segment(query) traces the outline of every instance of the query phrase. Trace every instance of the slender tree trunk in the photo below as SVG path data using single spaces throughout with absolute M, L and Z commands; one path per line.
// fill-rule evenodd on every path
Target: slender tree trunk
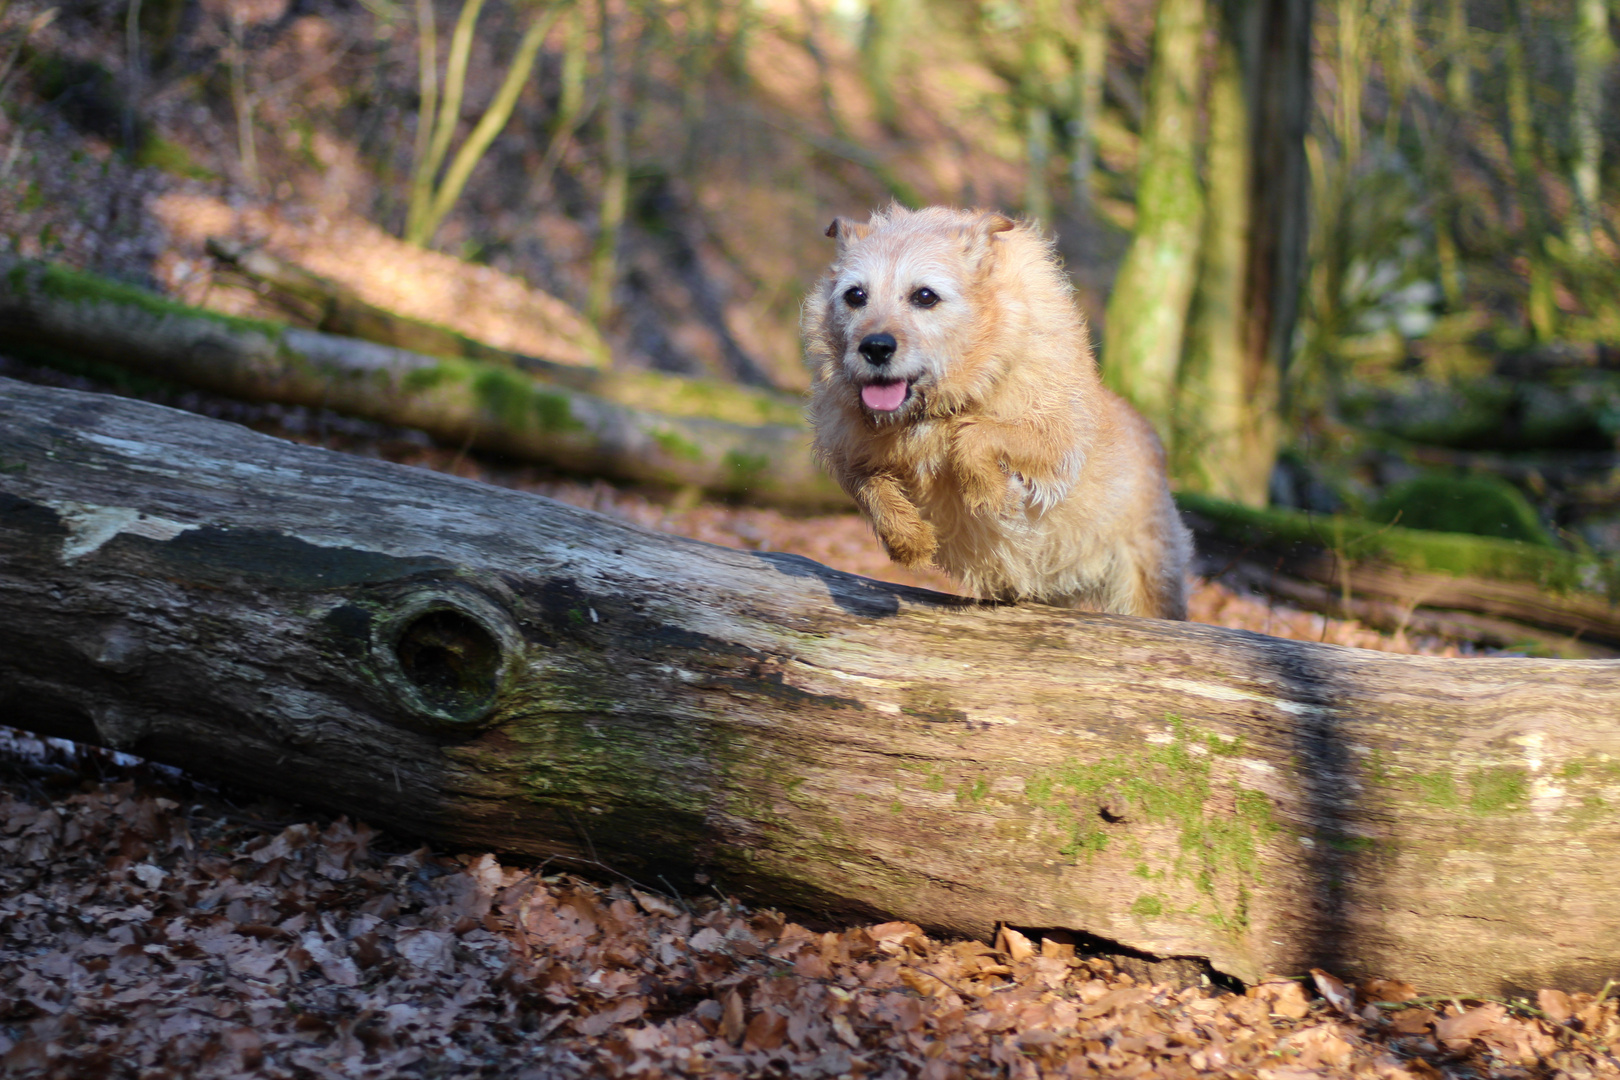
M 1093 214 L 1093 176 L 1096 160 L 1096 134 L 1101 115 L 1108 53 L 1109 27 L 1107 10 L 1101 0 L 1081 0 L 1078 10 L 1078 32 L 1075 43 L 1075 62 L 1073 72 L 1073 105 L 1068 130 L 1071 159 L 1070 177 L 1076 214 L 1084 220 Z
M 231 92 L 237 131 L 239 157 L 243 185 L 249 192 L 257 194 L 262 186 L 257 155 L 253 96 L 248 85 L 247 65 L 245 44 L 246 32 L 239 7 L 233 4 L 228 12 L 230 43 L 228 50 Z
M 1203 205 L 1196 158 L 1201 49 L 1205 23 L 1205 0 L 1158 0 L 1138 179 L 1136 230 L 1108 302 L 1102 364 L 1105 379 L 1144 414 L 1168 444 L 1172 438 L 1176 379 L 1184 339 L 1188 307 L 1196 283 Z
M 1523 223 L 1519 244 L 1528 264 L 1527 319 L 1532 336 L 1538 340 L 1551 340 L 1557 333 L 1557 312 L 1553 294 L 1553 273 L 1545 243 L 1548 235 L 1544 200 L 1536 160 L 1536 136 L 1531 99 L 1531 76 L 1525 45 L 1531 26 L 1519 0 L 1508 0 L 1509 26 L 1503 42 L 1506 67 L 1506 86 L 1511 154 L 1517 187 L 1517 196 Z
M 1620 825 L 1608 808 L 1620 797 L 1620 661 L 1445 660 L 1372 653 L 1182 623 L 1092 615 L 1031 605 L 980 604 L 862 579 L 792 556 L 733 551 L 656 534 L 524 493 L 291 444 L 156 405 L 0 381 L 0 711 L 34 731 L 117 747 L 221 782 L 258 788 L 443 845 L 605 867 L 643 880 L 703 881 L 759 901 L 837 917 L 888 915 L 983 938 L 997 925 L 1077 930 L 1155 955 L 1200 956 L 1244 979 L 1311 968 L 1397 975 L 1438 993 L 1521 993 L 1548 985 L 1594 992 L 1620 961 Z
M 1269 465 L 1264 476 L 1249 477 L 1240 470 L 1246 431 L 1251 425 L 1276 426 L 1274 402 L 1250 400 L 1245 359 L 1248 287 L 1252 143 L 1243 70 L 1235 27 L 1224 24 L 1216 44 L 1216 60 L 1207 98 L 1208 125 L 1206 202 L 1198 282 L 1190 310 L 1185 354 L 1179 376 L 1172 473 L 1178 487 L 1256 505 L 1267 502 Z
M 597 234 L 592 254 L 587 302 L 587 315 L 600 329 L 614 313 L 613 291 L 617 280 L 617 260 L 619 241 L 627 205 L 629 164 L 625 125 L 625 80 L 618 54 L 618 21 L 613 12 L 614 0 L 598 0 L 603 92 L 602 111 L 603 137 L 603 187 L 600 202 Z
M 868 0 L 866 20 L 861 39 L 861 65 L 862 73 L 875 102 L 879 121 L 889 127 L 895 125 L 898 116 L 894 85 L 900 59 L 905 54 L 912 13 L 912 0 Z
M 1445 48 L 1447 57 L 1446 80 L 1447 99 L 1452 108 L 1461 113 L 1471 112 L 1473 108 L 1472 82 L 1474 57 L 1473 40 L 1467 12 L 1467 0 L 1446 0 Z
M 1615 47 L 1609 33 L 1609 0 L 1577 0 L 1577 23 L 1575 45 L 1575 77 L 1572 126 L 1575 149 L 1573 176 L 1579 219 L 1571 234 L 1572 245 L 1578 254 L 1589 255 L 1593 249 L 1592 238 L 1601 213 L 1600 182 L 1602 159 L 1603 82 L 1615 53 Z

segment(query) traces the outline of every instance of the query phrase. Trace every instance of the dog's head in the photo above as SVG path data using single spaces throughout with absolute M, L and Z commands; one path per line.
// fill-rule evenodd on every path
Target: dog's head
M 955 409 L 973 397 L 974 384 L 985 379 L 983 341 L 998 316 L 982 302 L 983 285 L 1004 235 L 1019 226 L 1000 213 L 932 208 L 913 212 L 895 206 L 860 224 L 836 218 L 826 232 L 839 245 L 836 260 L 807 303 L 806 331 L 820 384 L 848 398 L 878 423 Z

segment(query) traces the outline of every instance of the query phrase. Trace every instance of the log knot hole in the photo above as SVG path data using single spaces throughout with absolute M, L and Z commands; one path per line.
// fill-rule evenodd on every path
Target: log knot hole
M 524 649 L 522 635 L 504 608 L 474 589 L 438 584 L 415 588 L 385 604 L 373 642 L 373 655 L 378 675 L 405 711 L 399 717 L 404 724 L 437 732 L 479 730 L 491 721 L 502 694 L 520 668 Z
M 476 621 L 458 610 L 442 609 L 424 613 L 406 625 L 394 647 L 395 655 L 401 671 L 428 703 L 447 712 L 459 713 L 492 697 L 497 689 L 502 656 L 499 641 Z

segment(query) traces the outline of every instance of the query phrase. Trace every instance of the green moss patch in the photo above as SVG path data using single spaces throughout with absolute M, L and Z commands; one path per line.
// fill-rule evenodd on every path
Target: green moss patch
M 1461 476 L 1430 474 L 1396 485 L 1384 494 L 1370 514 L 1372 520 L 1413 529 L 1494 537 L 1552 548 L 1556 546 L 1531 504 L 1513 485 L 1489 475 Z
M 1025 792 L 1031 803 L 1069 822 L 1069 834 L 1059 850 L 1065 857 L 1092 856 L 1104 850 L 1109 840 L 1096 815 L 1085 811 L 1087 805 L 1120 804 L 1128 817 L 1171 826 L 1176 830 L 1179 853 L 1170 869 L 1173 878 L 1188 881 L 1215 904 L 1216 882 L 1226 876 L 1249 882 L 1260 880 L 1260 845 L 1278 832 L 1269 798 L 1264 793 L 1216 780 L 1212 744 L 1232 754 L 1237 743 L 1195 731 L 1179 719 L 1171 718 L 1172 736 L 1168 743 L 1087 763 L 1072 759 L 1028 778 Z M 1217 902 L 1213 921 L 1226 928 L 1240 929 L 1244 918 L 1238 910 L 1223 912 Z M 1144 877 L 1152 873 L 1143 862 L 1138 870 Z M 1218 807 L 1230 797 L 1232 810 Z

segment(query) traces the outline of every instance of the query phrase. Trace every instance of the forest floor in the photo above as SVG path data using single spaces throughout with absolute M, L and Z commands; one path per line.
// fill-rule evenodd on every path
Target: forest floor
M 1202 980 L 1164 979 L 1157 965 L 1076 955 L 1073 943 L 1003 931 L 995 943 L 940 940 L 905 922 L 825 930 L 720 897 L 681 897 L 654 883 L 586 881 L 545 866 L 503 864 L 495 855 L 438 855 L 347 820 L 308 820 L 307 812 L 204 788 L 172 772 L 88 748 L 47 744 L 0 731 L 0 1072 L 20 1078 L 284 1077 L 288 1078 L 477 1077 L 1157 1077 L 1558 1078 L 1620 1076 L 1608 1046 L 1620 1038 L 1620 1000 L 1546 989 L 1530 1000 L 1428 1000 L 1400 981 L 1371 978 L 1349 987 L 1327 972 L 1235 990 Z

